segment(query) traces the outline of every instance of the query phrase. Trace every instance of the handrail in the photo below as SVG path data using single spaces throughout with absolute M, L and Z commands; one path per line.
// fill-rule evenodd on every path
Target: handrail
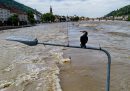
M 57 44 L 45 43 L 37 43 L 40 44 L 54 46 L 58 46 L 65 47 L 74 48 L 85 49 L 98 50 L 103 52 L 107 55 L 108 59 L 107 68 L 107 74 L 106 79 L 107 77 L 106 82 L 106 91 L 110 91 L 110 79 L 111 65 L 111 57 L 110 53 L 106 50 L 101 48 L 102 47 L 98 48 L 94 47 L 90 47 L 82 48 L 78 46 L 64 45 Z

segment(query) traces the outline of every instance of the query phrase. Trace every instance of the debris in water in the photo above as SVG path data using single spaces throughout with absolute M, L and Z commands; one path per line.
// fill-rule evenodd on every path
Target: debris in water
M 63 61 L 65 63 L 70 63 L 71 61 L 71 57 L 67 58 L 64 58 Z
M 55 50 L 51 50 L 50 53 L 57 59 L 59 60 L 56 60 L 57 62 L 61 64 L 66 63 L 70 63 L 71 59 L 71 57 L 67 58 L 63 58 L 63 52 L 59 52 L 56 48 Z
M 8 87 L 13 83 L 11 82 L 9 82 L 5 81 L 1 83 L 0 86 L 0 90 Z
M 8 72 L 14 69 L 14 64 L 11 64 L 10 66 L 3 70 L 6 72 Z

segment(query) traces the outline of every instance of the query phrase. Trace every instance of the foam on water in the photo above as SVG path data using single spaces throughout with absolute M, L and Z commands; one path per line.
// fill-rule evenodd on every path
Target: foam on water
M 17 66 L 20 65 L 21 65 L 21 67 L 17 69 L 22 69 L 26 72 L 23 73 L 19 72 L 19 73 L 15 79 L 14 78 L 12 82 L 11 82 L 7 80 L 5 81 L 1 81 L 0 86 L 1 91 L 2 89 L 11 88 L 12 86 L 16 86 L 14 87 L 20 90 L 18 91 L 22 91 L 27 88 L 25 87 L 29 84 L 33 84 L 33 82 L 39 79 L 44 79 L 45 83 L 43 84 L 47 84 L 46 82 L 48 81 L 48 83 L 49 84 L 53 87 L 47 87 L 47 89 L 54 89 L 52 90 L 55 91 L 61 91 L 61 88 L 59 82 L 60 81 L 57 75 L 58 75 L 60 70 L 59 69 L 56 64 L 53 64 L 53 62 L 48 64 L 45 63 L 45 61 L 39 61 L 43 58 L 37 55 L 36 56 L 32 55 L 34 56 L 31 56 L 27 57 L 29 56 L 24 57 L 21 59 L 14 60 L 11 65 L 9 65 L 6 69 L 5 67 L 4 72 L 12 72 L 12 70 L 16 70 Z M 61 63 L 60 60 L 60 58 L 62 58 L 60 53 L 58 53 L 59 49 L 57 52 L 57 54 L 55 50 L 55 54 L 56 53 L 59 59 L 58 60 L 60 61 L 55 61 Z M 42 83 L 36 87 L 37 88 L 35 89 L 40 91 L 41 85 Z M 42 73 L 43 75 L 40 78 L 40 76 Z M 58 58 L 54 59 L 57 60 L 57 59 Z M 50 85 L 48 85 L 46 85 L 48 86 Z M 49 90 L 45 90 L 47 91 Z
M 59 24 L 59 25 L 58 28 L 56 27 L 58 24 L 53 23 L 55 24 L 48 24 L 27 28 L 17 29 L 13 30 L 3 33 L 0 34 L 0 54 L 0 91 L 61 91 L 60 80 L 58 77 L 59 71 L 60 71 L 56 64 L 57 63 L 63 64 L 71 61 L 70 58 L 64 58 L 63 55 L 63 51 L 62 53 L 63 48 L 46 46 L 41 45 L 33 46 L 30 47 L 22 44 L 4 40 L 6 38 L 9 36 L 16 35 L 22 35 L 26 34 L 28 36 L 35 36 L 39 41 L 44 42 L 63 44 L 67 44 L 67 34 L 64 29 L 65 28 L 65 24 Z M 127 26 L 123 23 L 122 25 L 114 24 L 114 23 L 110 22 L 110 27 L 108 21 L 105 25 L 105 22 L 101 23 L 95 23 L 98 25 L 91 25 L 91 23 L 87 22 L 87 24 L 82 26 L 82 25 L 78 27 L 78 26 L 70 31 L 70 45 L 79 45 L 80 30 L 87 30 L 89 33 L 89 38 L 88 45 L 92 45 L 96 46 L 97 44 L 99 47 L 98 43 L 101 43 L 101 46 L 106 48 L 109 49 L 114 59 L 113 62 L 129 63 L 129 48 L 130 50 L 129 41 L 129 32 L 127 37 L 123 37 L 126 35 L 118 34 L 121 36 L 117 36 L 109 34 L 108 32 L 124 32 L 124 29 L 127 33 L 129 29 L 129 27 L 121 27 L 123 26 Z M 116 67 L 114 66 L 113 74 L 114 80 L 112 80 L 112 83 L 114 83 L 115 87 L 126 88 L 123 84 L 125 84 L 130 80 L 125 80 L 125 79 L 129 79 L 129 66 L 123 66 L 122 64 Z M 125 81 L 120 84 L 116 84 L 119 83 L 122 79 L 122 78 L 126 78 L 123 80 Z M 120 40 L 121 38 L 122 42 L 120 44 Z M 115 27 L 111 25 L 116 25 L 116 27 Z M 119 49 L 123 49 L 124 50 L 119 50 Z
M 62 49 L 57 49 L 53 47 L 51 47 L 40 45 L 30 47 L 17 42 L 7 41 L 5 39 L 17 40 L 28 41 L 33 41 L 34 38 L 27 36 L 35 36 L 35 38 L 37 37 L 39 41 L 48 42 L 53 43 L 51 42 L 58 43 L 65 43 L 66 36 L 65 33 L 64 28 L 65 28 L 61 23 L 59 27 L 55 27 L 58 25 L 56 24 L 51 24 L 53 25 L 48 24 L 46 25 L 42 25 L 28 28 L 11 30 L 11 32 L 5 32 L 1 33 L 0 38 L 1 46 L 0 44 L 0 49 L 2 54 L 0 56 L 0 62 L 2 63 L 0 71 L 0 91 L 46 91 L 62 91 L 59 83 L 60 81 L 60 79 L 58 77 L 59 71 L 60 71 L 56 64 L 57 62 L 60 63 L 61 63 L 59 58 L 58 60 L 55 56 L 55 54 L 56 53 L 59 57 L 60 58 L 64 59 L 61 57 L 63 54 L 62 55 L 60 54 Z M 49 52 L 54 49 L 58 50 L 53 53 Z M 8 37 L 8 36 L 12 36 L 13 37 Z M 44 32 L 43 30 L 44 28 Z M 53 32 L 52 30 L 53 28 Z M 60 37 L 60 41 L 59 39 Z

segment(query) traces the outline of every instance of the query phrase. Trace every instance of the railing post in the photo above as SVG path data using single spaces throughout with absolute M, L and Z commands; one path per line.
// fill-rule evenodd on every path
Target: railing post
M 107 51 L 103 49 L 100 50 L 104 52 L 105 52 L 108 58 L 107 70 L 107 74 L 106 85 L 106 91 L 110 91 L 110 77 L 111 65 L 111 57 L 108 51 Z

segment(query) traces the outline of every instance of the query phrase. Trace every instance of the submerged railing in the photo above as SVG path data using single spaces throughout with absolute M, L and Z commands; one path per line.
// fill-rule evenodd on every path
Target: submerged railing
M 44 43 L 37 43 L 40 44 L 46 45 L 55 46 L 65 47 L 74 48 L 85 49 L 98 50 L 103 52 L 107 55 L 108 59 L 107 68 L 107 72 L 106 79 L 107 77 L 106 82 L 106 91 L 110 91 L 110 79 L 111 65 L 111 57 L 110 53 L 106 50 L 100 47 L 101 48 L 90 47 L 82 48 L 78 46 L 62 45 L 58 44 Z
M 21 38 L 13 36 L 13 37 L 6 38 L 8 39 L 6 40 L 21 42 L 19 43 L 23 43 L 30 46 L 36 46 L 38 44 L 48 45 L 53 46 L 67 47 L 72 48 L 86 49 L 97 50 L 104 52 L 107 56 L 108 57 L 107 70 L 106 79 L 107 77 L 106 82 L 106 91 L 110 91 L 110 78 L 111 64 L 111 57 L 110 53 L 106 50 L 100 47 L 98 48 L 94 47 L 90 47 L 82 48 L 78 46 L 63 45 L 58 44 L 44 43 L 39 43 L 36 37 L 35 39 L 25 38 L 21 37 Z

